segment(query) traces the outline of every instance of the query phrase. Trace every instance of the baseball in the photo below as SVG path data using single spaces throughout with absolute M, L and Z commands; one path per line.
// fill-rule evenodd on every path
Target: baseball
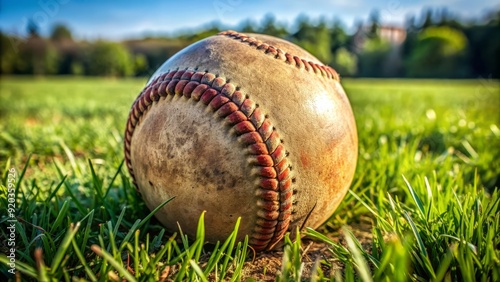
M 238 239 L 242 240 L 248 234 L 250 245 L 257 250 L 269 250 L 275 248 L 288 230 L 294 236 L 296 228 L 317 227 L 330 217 L 348 191 L 355 169 L 358 151 L 357 133 L 352 110 L 335 70 L 323 64 L 308 52 L 289 42 L 269 36 L 226 31 L 192 44 L 169 59 L 158 69 L 133 104 L 128 118 L 125 136 L 125 161 L 134 183 L 149 209 L 153 209 L 171 197 L 176 197 L 154 215 L 169 231 L 177 231 L 179 225 L 184 233 L 194 239 L 199 217 L 205 211 L 206 240 L 213 243 L 225 240 L 233 230 L 237 219 L 241 217 Z

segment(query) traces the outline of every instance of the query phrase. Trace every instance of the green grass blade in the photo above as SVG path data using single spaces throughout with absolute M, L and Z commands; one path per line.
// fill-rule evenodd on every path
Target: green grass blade
M 60 181 L 64 184 L 65 188 L 65 191 L 72 200 L 72 203 L 74 203 L 81 214 L 84 215 L 88 212 L 83 206 L 80 202 L 80 199 L 77 198 L 72 191 L 70 185 L 66 182 L 68 181 Z M 64 174 L 62 170 L 57 164 L 58 163 L 54 161 L 53 163 L 56 170 L 59 175 L 60 178 L 64 179 L 68 176 Z
M 477 254 L 477 247 L 471 243 L 464 240 L 462 240 L 459 238 L 458 237 L 446 234 L 441 234 L 438 236 L 443 237 L 445 237 L 450 238 L 454 240 L 455 240 L 460 243 L 465 244 L 476 254 Z
M 81 178 L 82 174 L 77 164 L 76 159 L 73 153 L 66 144 L 63 139 L 60 139 L 59 142 L 60 145 L 63 149 L 69 161 L 75 175 L 79 178 Z
M 177 275 L 175 281 L 183 281 L 184 277 L 188 274 L 188 268 L 190 264 L 189 262 L 191 261 L 196 250 L 197 245 L 200 244 L 200 240 L 196 240 L 191 246 L 191 247 L 186 250 L 184 260 L 179 268 L 178 274 Z
M 428 209 L 426 215 L 426 221 L 430 221 L 432 209 L 433 209 L 433 194 L 427 177 L 424 178 L 425 182 L 425 186 L 427 191 L 427 195 Z
M 197 229 L 197 233 L 196 238 L 201 242 L 198 246 L 196 250 L 194 255 L 194 259 L 195 261 L 199 261 L 203 249 L 203 245 L 205 240 L 205 233 L 204 216 L 206 212 L 204 211 L 203 211 L 199 218 Z
M 63 185 L 67 178 L 66 174 L 56 187 L 47 198 L 46 202 L 47 201 L 51 201 L 52 198 L 56 195 L 59 190 Z
M 230 259 L 230 255 L 234 248 L 234 245 L 236 241 L 241 220 L 241 217 L 238 217 L 234 228 L 232 233 L 231 234 L 228 239 L 229 240 L 228 251 L 225 256 L 221 269 L 221 275 L 220 279 L 223 280 L 225 277 L 227 270 L 227 266 Z
M 175 241 L 174 242 L 175 234 L 173 237 L 169 239 L 165 245 L 160 249 L 160 251 L 155 254 L 155 258 L 151 261 L 151 265 L 152 267 L 156 267 L 158 263 L 162 260 L 165 255 L 167 254 L 167 257 L 171 255 L 166 253 L 168 253 L 172 251 L 172 245 Z
M 352 254 L 352 256 L 359 274 L 362 281 L 369 282 L 373 281 L 371 273 L 366 261 L 363 256 L 357 245 L 360 243 L 356 243 L 354 242 L 358 240 L 352 235 L 352 233 L 345 228 L 343 228 L 347 245 L 349 249 Z
M 212 254 L 209 259 L 206 265 L 204 270 L 204 274 L 207 275 L 215 268 L 217 263 L 222 255 L 223 251 L 222 249 L 225 249 L 226 246 L 220 246 L 220 242 L 218 241 L 214 247 Z
M 199 279 L 204 282 L 208 282 L 208 280 L 207 278 L 200 267 L 195 261 L 196 260 L 190 260 L 189 262 L 191 267 L 194 271 Z
M 349 190 L 349 194 L 350 194 L 363 205 L 367 209 L 374 215 L 378 217 L 379 217 L 379 213 L 376 211 L 369 205 L 363 200 L 357 194 L 351 190 Z
M 410 225 L 412 231 L 414 235 L 417 240 L 417 245 L 420 251 L 424 257 L 428 257 L 427 251 L 419 232 L 414 222 L 410 216 L 405 210 L 403 214 L 405 218 Z
M 422 202 L 411 185 L 408 181 L 404 175 L 402 176 L 413 199 L 418 209 L 419 213 L 422 217 L 423 218 L 425 218 L 425 209 Z
M 30 161 L 32 156 L 32 154 L 29 154 L 26 161 L 24 166 L 21 172 L 18 176 L 16 183 L 16 187 L 15 197 L 17 200 L 17 195 L 19 191 L 20 186 L 24 177 L 29 166 Z
M 134 276 L 126 270 L 123 266 L 121 262 L 116 261 L 112 255 L 107 252 L 97 245 L 92 245 L 91 248 L 93 252 L 104 259 L 125 279 L 130 282 L 134 282 L 137 281 Z
M 105 191 L 104 198 L 106 198 L 111 190 L 112 186 L 114 183 L 116 179 L 120 173 L 123 165 L 124 164 L 124 160 L 122 160 L 110 182 L 107 187 Z
M 51 265 L 51 270 L 56 271 L 60 265 L 62 261 L 62 260 L 67 253 L 69 247 L 72 241 L 73 236 L 74 237 L 80 226 L 80 222 L 75 223 L 77 224 L 71 224 L 70 226 L 55 255 Z
M 69 208 L 69 202 L 65 200 L 54 222 L 50 226 L 51 228 L 50 233 L 52 233 L 59 228 L 59 227 L 64 219 L 65 217 L 66 219 Z
M 421 253 L 421 256 L 423 265 L 430 274 L 433 279 L 435 278 L 435 273 L 429 258 L 428 255 L 428 251 L 427 253 L 426 247 L 420 235 L 419 231 L 414 222 L 410 216 L 405 210 L 403 214 L 409 224 L 415 237 L 417 240 L 417 244 L 418 248 Z
M 140 247 L 139 244 L 139 240 L 140 230 L 136 230 L 134 233 L 134 250 L 133 248 L 134 259 L 135 277 L 138 278 L 140 277 L 140 273 L 139 269 L 140 265 L 139 263 L 140 259 L 139 254 Z
M 141 222 L 137 228 L 140 229 L 153 215 L 165 205 L 174 199 L 176 197 L 172 197 L 163 202 L 150 212 Z
M 126 206 L 125 205 L 122 209 L 122 211 L 119 216 L 115 223 L 115 228 L 114 226 L 113 232 L 114 234 L 118 234 L 118 230 L 121 224 L 125 214 L 126 208 Z
M 436 272 L 436 277 L 432 280 L 437 282 L 440 281 L 444 281 L 444 279 L 446 275 L 449 270 L 449 267 L 453 259 L 453 254 L 451 250 L 450 248 L 444 255 L 444 257 L 441 261 Z
M 241 275 L 245 262 L 247 255 L 248 246 L 249 242 L 249 239 L 248 234 L 245 238 L 243 243 L 240 248 L 238 248 L 236 256 L 237 260 L 237 264 L 232 276 L 230 280 L 231 281 L 233 282 L 238 281 L 241 279 Z
M 97 202 L 102 204 L 103 202 L 104 204 L 104 194 L 102 188 L 102 182 L 99 178 L 96 173 L 93 165 L 90 159 L 89 158 L 88 163 L 89 167 L 91 172 L 91 174 L 94 190 L 96 192 L 95 195 L 97 195 L 98 200 Z
M 123 239 L 119 249 L 120 253 L 124 248 L 126 243 L 128 243 L 133 234 L 137 231 L 139 231 L 138 228 L 139 225 L 141 221 L 140 219 L 137 219 L 132 226 L 126 235 Z
M 87 261 L 84 256 L 81 252 L 78 245 L 77 244 L 74 237 L 71 240 L 71 241 L 73 248 L 74 251 L 79 260 L 80 260 L 81 264 L 84 268 L 85 272 L 88 276 L 91 281 L 97 281 L 97 277 L 94 274 L 89 266 L 88 267 Z
M 84 229 L 82 241 L 81 239 L 80 251 L 82 252 L 86 252 L 85 251 L 89 237 L 92 227 L 93 220 L 94 214 L 94 209 L 92 209 L 80 222 L 87 220 L 87 223 Z

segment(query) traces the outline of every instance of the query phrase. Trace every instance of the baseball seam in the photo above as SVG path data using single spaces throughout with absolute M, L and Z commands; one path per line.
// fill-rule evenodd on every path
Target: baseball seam
M 278 48 L 263 42 L 255 38 L 249 36 L 245 34 L 236 32 L 236 31 L 229 30 L 218 33 L 218 35 L 226 36 L 247 44 L 251 46 L 255 46 L 257 50 L 262 50 L 265 54 L 269 54 L 274 55 L 274 58 L 285 62 L 289 64 L 294 65 L 299 69 L 304 69 L 309 72 L 315 73 L 317 75 L 340 81 L 339 75 L 332 67 L 312 62 L 286 52 Z
M 258 209 L 256 224 L 250 237 L 250 244 L 257 250 L 271 249 L 281 240 L 288 229 L 290 222 L 294 203 L 293 198 L 294 191 L 291 186 L 294 181 L 291 175 L 291 165 L 287 157 L 288 155 L 278 133 L 267 116 L 262 112 L 257 104 L 228 81 L 209 72 L 199 72 L 186 69 L 169 71 L 154 79 L 140 94 L 135 101 L 129 114 L 125 135 L 125 161 L 134 185 L 138 188 L 131 162 L 131 144 L 133 133 L 140 120 L 155 103 L 169 95 L 180 95 L 198 102 L 200 101 L 212 108 L 216 115 L 231 127 L 230 131 L 237 135 L 238 142 L 246 146 L 244 151 L 251 159 L 253 177 L 257 178 L 259 187 L 256 191 Z

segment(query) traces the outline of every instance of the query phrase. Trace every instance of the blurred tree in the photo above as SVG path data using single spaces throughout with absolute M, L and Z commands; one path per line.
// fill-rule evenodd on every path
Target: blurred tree
M 71 41 L 66 41 L 62 42 L 53 42 L 58 51 L 59 55 L 59 63 L 58 74 L 73 74 L 74 64 L 78 64 L 83 67 L 83 61 L 85 60 L 85 56 L 84 52 L 86 51 L 84 45 Z M 77 74 L 83 74 L 82 72 Z
M 422 22 L 420 28 L 423 29 L 433 26 L 432 12 L 433 11 L 429 8 L 422 10 Z
M 147 76 L 152 74 L 153 71 L 166 61 L 165 60 L 172 56 L 183 48 L 191 43 L 191 39 L 192 33 L 188 36 L 170 38 L 166 37 L 162 38 L 149 38 L 124 41 L 122 44 L 135 56 L 142 55 L 146 60 L 146 69 L 142 70 L 138 69 L 134 71 L 136 75 L 143 75 Z M 140 63 L 135 59 L 135 64 Z
M 71 32 L 68 27 L 67 27 L 63 24 L 56 24 L 52 29 L 51 36 L 50 34 L 50 39 L 53 41 L 57 41 L 72 40 L 72 36 Z
M 187 40 L 189 42 L 186 44 L 190 44 L 211 36 L 215 35 L 222 31 L 220 27 L 220 23 L 216 21 L 210 23 L 205 29 L 194 33 L 187 36 L 179 36 L 179 39 L 183 40 Z
M 319 60 L 326 64 L 330 63 L 332 59 L 331 46 L 331 36 L 329 27 L 325 19 L 323 17 L 315 28 L 316 32 L 316 38 L 310 43 L 316 44 L 315 50 L 313 53 Z
M 446 8 L 441 8 L 443 9 L 437 9 L 435 13 L 436 13 L 436 26 L 448 26 L 449 23 L 451 19 L 450 16 L 451 16 Z
M 356 75 L 357 71 L 357 56 L 351 53 L 345 48 L 341 47 L 341 48 L 337 49 L 333 56 L 332 65 L 335 70 L 342 76 L 352 76 Z
M 345 31 L 345 30 L 342 24 L 339 20 L 334 20 L 332 27 L 330 29 L 330 51 L 332 54 L 336 52 L 339 48 L 343 48 L 348 46 L 349 37 Z
M 265 34 L 277 37 L 284 38 L 288 35 L 288 33 L 285 27 L 276 22 L 276 21 L 275 17 L 271 14 L 266 14 L 263 19 L 259 32 Z
M 411 14 L 407 16 L 405 20 L 405 27 L 407 31 L 408 32 L 412 32 L 416 33 L 418 30 L 417 26 L 416 25 L 416 20 L 414 15 Z
M 313 55 L 317 57 L 321 61 L 326 64 L 328 64 L 332 61 L 331 44 L 331 39 L 330 30 L 327 23 L 326 23 L 325 19 L 321 19 L 315 29 L 316 31 L 316 38 L 311 43 L 316 45 L 316 48 L 312 48 L 314 49 Z
M 302 15 L 299 15 L 295 22 L 296 22 L 297 26 L 297 31 L 294 33 L 290 36 L 298 41 L 309 41 L 313 40 L 314 34 L 314 28 L 308 17 L 304 14 L 300 14 Z
M 73 40 L 71 32 L 69 28 L 62 23 L 58 23 L 53 26 L 49 37 L 51 41 L 56 48 L 59 54 L 59 63 L 58 74 L 74 74 L 75 72 L 74 65 L 78 65 L 83 69 L 83 62 L 84 57 L 82 53 L 83 49 L 81 45 L 74 41 Z M 82 71 L 76 71 L 76 74 L 80 75 L 83 74 Z
M 89 74 L 93 75 L 116 76 L 129 76 L 133 74 L 134 70 L 134 62 L 132 57 L 127 48 L 126 48 L 121 44 L 112 42 L 98 41 L 92 46 L 89 54 L 87 63 L 88 65 Z
M 485 15 L 485 20 L 488 26 L 493 26 L 500 27 L 500 9 L 497 10 L 491 11 Z
M 464 32 L 469 42 L 468 62 L 475 76 L 500 78 L 500 11 L 489 13 L 483 20 L 487 24 L 477 24 L 465 28 Z
M 330 30 L 325 20 L 321 19 L 319 23 L 315 26 L 310 23 L 309 19 L 305 15 L 301 15 L 297 20 L 298 24 L 298 30 L 293 34 L 291 36 L 292 41 L 299 45 L 306 50 L 316 57 L 321 61 L 326 64 L 331 62 L 331 58 Z
M 143 76 L 148 75 L 148 62 L 146 56 L 143 54 L 136 54 L 134 57 L 134 65 L 135 75 L 139 76 Z
M 391 47 L 389 43 L 385 40 L 379 37 L 367 39 L 364 43 L 361 53 L 359 54 L 358 65 L 358 75 L 368 77 L 381 77 L 385 76 L 384 70 L 385 68 L 385 64 L 391 51 Z
M 405 21 L 406 37 L 401 47 L 403 61 L 407 61 L 411 55 L 416 44 L 418 37 L 419 28 L 417 27 L 416 23 L 416 19 L 414 15 L 408 15 Z
M 240 28 L 241 32 L 248 33 L 255 33 L 257 32 L 257 28 L 255 23 L 248 19 L 240 23 Z
M 436 17 L 436 21 L 435 26 L 445 26 L 460 30 L 463 30 L 463 24 L 459 21 L 457 19 L 454 15 L 449 12 L 446 8 L 443 8 L 439 10 L 439 9 L 435 11 Z
M 366 39 L 366 34 L 364 30 L 364 25 L 363 21 L 359 20 L 356 20 L 354 25 L 356 30 L 354 34 L 353 35 L 349 37 L 348 41 L 349 51 L 353 52 L 353 53 L 357 54 L 361 53 L 365 39 Z
M 367 32 L 367 36 L 370 38 L 374 38 L 378 36 L 379 35 L 380 23 L 380 15 L 379 11 L 375 9 L 370 14 L 368 24 L 369 28 Z
M 467 75 L 467 68 L 464 63 L 466 53 L 467 39 L 461 31 L 447 27 L 429 27 L 420 33 L 414 48 L 407 61 L 407 71 L 410 76 L 421 77 L 463 77 Z
M 18 48 L 15 49 L 17 59 L 15 65 L 15 73 L 24 74 L 44 75 L 49 74 L 56 74 L 58 70 L 59 58 L 57 50 L 52 43 L 43 38 L 39 36 L 39 26 L 30 18 L 27 25 L 27 32 L 29 36 L 26 40 L 19 41 Z
M 60 59 L 59 54 L 57 50 L 52 44 L 48 43 L 47 43 L 44 56 L 43 65 L 43 70 L 40 71 L 39 74 L 48 75 L 52 75 L 57 74 L 60 61 Z
M 16 64 L 18 60 L 17 55 L 17 48 L 13 46 L 13 39 L 8 35 L 0 32 L 0 74 L 11 74 L 15 72 L 16 68 Z
M 30 19 L 27 24 L 27 32 L 29 37 L 39 37 L 39 28 L 37 24 L 31 19 Z
M 16 73 L 23 74 L 43 75 L 56 74 L 58 70 L 59 60 L 60 58 L 56 48 L 48 41 L 43 38 L 36 36 L 30 37 L 19 45 L 19 53 L 17 54 Z

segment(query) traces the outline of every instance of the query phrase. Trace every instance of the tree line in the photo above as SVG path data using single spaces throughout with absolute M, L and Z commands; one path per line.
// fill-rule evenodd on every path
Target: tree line
M 233 29 L 248 33 L 262 33 L 286 39 L 299 45 L 314 55 L 323 62 L 335 68 L 342 76 L 363 77 L 406 77 L 429 78 L 476 78 L 481 77 L 500 78 L 500 10 L 492 11 L 480 18 L 465 22 L 444 9 L 424 9 L 419 16 L 408 16 L 404 27 L 387 26 L 381 23 L 379 11 L 373 11 L 366 22 L 357 22 L 354 32 L 348 32 L 343 23 L 337 20 L 311 19 L 306 16 L 299 16 L 291 27 L 279 22 L 271 15 L 267 15 L 259 24 L 246 20 Z M 38 27 L 32 22 L 28 22 L 26 38 L 0 32 L 0 70 L 2 75 L 82 75 L 124 77 L 131 76 L 148 76 L 168 58 L 186 46 L 201 39 L 226 29 L 217 24 L 213 24 L 195 33 L 186 33 L 174 36 L 155 36 L 117 42 L 105 40 L 86 41 L 74 39 L 68 27 L 62 24 L 56 24 L 48 37 L 39 36 Z

